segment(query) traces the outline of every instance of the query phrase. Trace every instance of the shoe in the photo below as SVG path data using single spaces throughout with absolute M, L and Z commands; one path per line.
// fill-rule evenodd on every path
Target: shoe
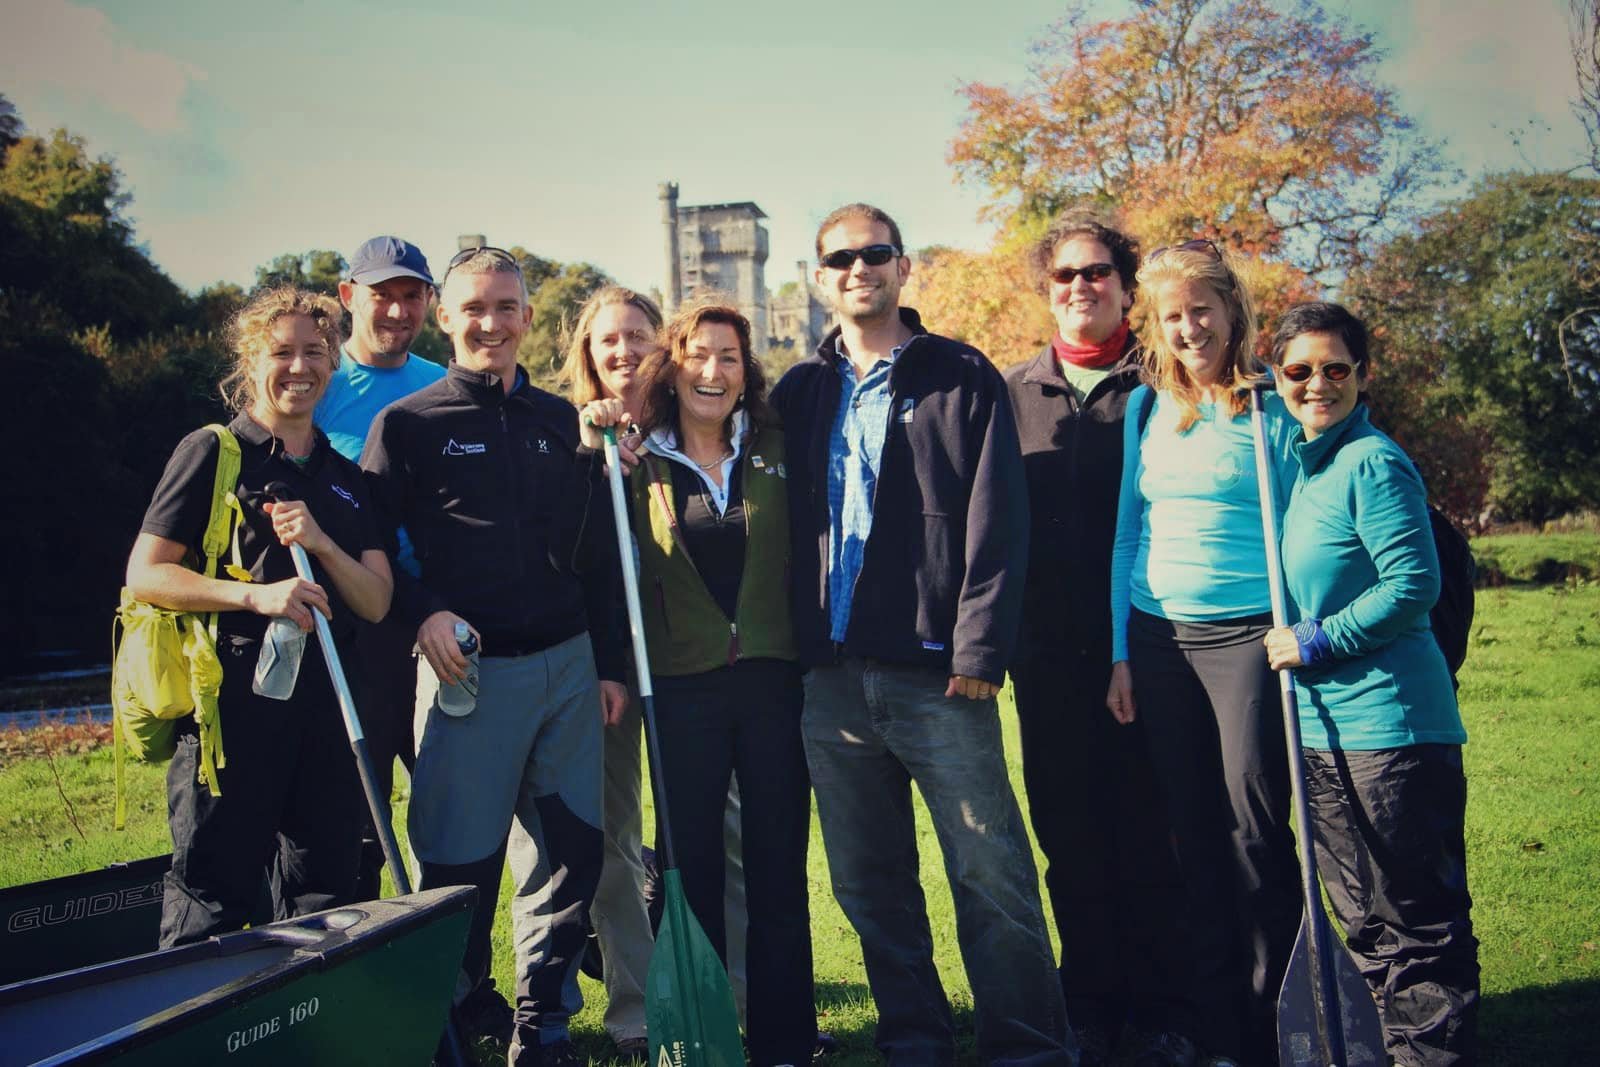
M 1079 1046 L 1080 1056 L 1079 1063 L 1081 1067 L 1108 1067 L 1111 1062 L 1112 1043 L 1109 1034 L 1101 1027 L 1091 1023 L 1073 1027 Z
M 1133 1030 L 1124 1040 L 1120 1049 L 1120 1063 L 1126 1067 L 1196 1067 L 1197 1048 L 1188 1038 L 1173 1032 L 1151 1033 Z
M 588 1067 L 588 1062 L 576 1049 L 572 1041 L 566 1038 L 547 1044 L 541 1043 L 537 1028 L 518 1027 L 508 1048 L 507 1059 L 508 1067 Z
M 830 1032 L 818 1029 L 817 1033 L 813 1059 L 831 1055 L 838 1050 L 838 1041 Z
M 615 1042 L 614 1059 L 619 1062 L 632 1065 L 640 1065 L 648 1063 L 649 1053 L 648 1039 L 643 1037 L 623 1039 Z
M 514 1027 L 514 1012 L 505 998 L 495 988 L 495 979 L 487 978 L 452 1009 L 460 1038 L 470 1044 L 481 1038 L 490 1038 L 503 1044 L 511 1040 Z
M 595 981 L 604 981 L 604 962 L 597 935 L 591 930 L 586 938 L 585 947 L 580 959 L 580 967 L 581 973 Z

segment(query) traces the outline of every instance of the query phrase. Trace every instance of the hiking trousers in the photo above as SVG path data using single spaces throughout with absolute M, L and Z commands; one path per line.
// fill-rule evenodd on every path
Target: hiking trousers
M 169 823 L 173 844 L 173 863 L 164 880 L 160 947 L 171 948 L 242 928 L 247 921 L 258 921 L 257 904 L 270 878 L 274 918 L 290 918 L 349 903 L 354 900 L 361 833 L 366 816 L 359 779 L 318 641 L 307 640 L 294 691 L 286 702 L 255 695 L 251 687 L 261 641 L 223 634 L 217 642 L 224 675 L 219 701 L 225 765 L 218 769 L 219 797 L 197 782 L 198 740 L 194 718 L 180 720 L 178 743 L 167 774 Z
M 1386 750 L 1350 751 L 1304 749 L 1308 796 L 1320 876 L 1345 937 L 1378 1003 L 1388 1055 L 1401 1067 L 1461 1067 L 1475 1063 L 1479 970 L 1467 885 L 1464 828 L 1466 788 L 1459 745 L 1422 744 Z
M 1182 1031 L 1208 1051 L 1264 1064 L 1277 1060 L 1277 1000 L 1300 922 L 1302 893 L 1290 819 L 1291 796 L 1277 676 L 1269 669 L 1262 639 L 1271 622 L 1267 617 L 1201 622 L 1171 621 L 1134 609 L 1129 624 L 1130 666 L 1137 712 L 1166 804 L 1185 890 L 1185 906 L 1168 917 L 1174 942 L 1188 948 L 1182 986 L 1192 1022 Z
M 588 634 L 582 634 L 543 651 L 512 657 L 484 656 L 480 662 L 480 689 L 476 708 L 464 718 L 444 715 L 435 704 L 439 682 L 425 659 L 419 662 L 416 714 L 417 756 L 407 822 L 411 843 L 422 865 L 422 889 L 451 884 L 477 884 L 481 894 L 468 946 L 468 959 L 489 962 L 488 942 L 501 879 L 500 863 L 482 863 L 504 847 L 512 870 L 513 895 L 511 901 L 519 1029 L 537 1028 L 546 1042 L 567 1037 L 569 1017 L 583 1006 L 576 978 L 586 939 L 584 915 L 592 900 L 601 865 L 601 713 L 598 685 Z M 458 1002 L 482 980 L 483 974 L 464 973 L 457 989 Z

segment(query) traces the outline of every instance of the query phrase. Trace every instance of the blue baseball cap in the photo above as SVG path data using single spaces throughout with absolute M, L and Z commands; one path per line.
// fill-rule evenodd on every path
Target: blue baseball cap
M 379 236 L 364 242 L 352 255 L 346 275 L 346 280 L 366 285 L 373 285 L 398 277 L 415 277 L 432 286 L 434 282 L 426 258 L 417 247 L 393 236 Z

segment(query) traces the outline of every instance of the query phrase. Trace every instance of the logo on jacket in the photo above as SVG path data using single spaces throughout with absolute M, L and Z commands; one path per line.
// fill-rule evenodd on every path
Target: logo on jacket
M 539 438 L 538 441 L 538 451 L 543 454 L 550 454 L 550 448 L 547 439 Z
M 351 492 L 336 484 L 331 484 L 330 487 L 333 492 L 358 509 L 360 506 Z
M 915 402 L 915 398 L 907 397 L 900 402 L 898 415 L 897 416 L 900 422 L 908 424 L 913 421 Z
M 471 443 L 461 444 L 452 439 L 448 440 L 441 454 L 449 456 L 457 456 L 477 454 L 482 454 L 486 452 L 486 446 L 481 443 Z

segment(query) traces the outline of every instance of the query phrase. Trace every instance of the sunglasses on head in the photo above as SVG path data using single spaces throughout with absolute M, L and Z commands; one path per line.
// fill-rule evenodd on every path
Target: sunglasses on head
M 479 255 L 487 255 L 497 261 L 506 263 L 514 267 L 520 277 L 522 273 L 520 261 L 507 250 L 491 246 L 478 246 L 460 250 L 449 262 L 440 283 L 440 289 L 452 270 Z
M 1050 273 L 1052 280 L 1058 284 L 1071 285 L 1080 274 L 1088 282 L 1098 282 L 1110 277 L 1117 270 L 1112 264 L 1101 262 L 1077 268 L 1069 267 L 1054 268 Z
M 881 266 L 901 255 L 901 250 L 890 244 L 874 244 L 858 249 L 839 249 L 828 253 L 820 258 L 821 265 L 830 269 L 845 270 L 851 269 L 858 257 L 869 266 Z
M 1328 382 L 1339 383 L 1348 380 L 1354 372 L 1355 368 L 1353 364 L 1346 362 L 1329 362 L 1317 366 L 1307 363 L 1284 364 L 1277 371 L 1288 381 L 1299 384 L 1307 382 L 1318 372 Z
M 1220 261 L 1222 257 L 1220 248 L 1212 241 L 1208 239 L 1194 239 L 1179 244 L 1159 247 L 1148 254 L 1145 263 L 1153 262 L 1166 253 L 1174 251 L 1181 251 L 1206 253 L 1212 258 Z

